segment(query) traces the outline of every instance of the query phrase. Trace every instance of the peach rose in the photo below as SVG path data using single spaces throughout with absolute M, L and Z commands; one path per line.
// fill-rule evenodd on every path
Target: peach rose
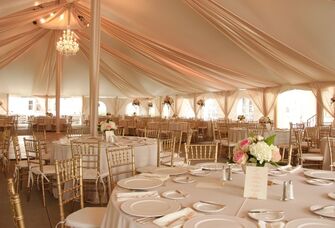
M 272 162 L 276 162 L 280 161 L 281 157 L 281 155 L 279 151 L 279 148 L 276 146 L 271 145 L 270 147 L 272 151 L 272 156 L 271 160 Z

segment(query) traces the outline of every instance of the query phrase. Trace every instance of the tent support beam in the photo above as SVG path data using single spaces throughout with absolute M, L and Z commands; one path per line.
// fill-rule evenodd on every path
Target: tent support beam
M 60 133 L 60 105 L 61 87 L 62 82 L 63 66 L 63 56 L 60 54 L 62 53 L 57 52 L 56 55 L 56 133 Z

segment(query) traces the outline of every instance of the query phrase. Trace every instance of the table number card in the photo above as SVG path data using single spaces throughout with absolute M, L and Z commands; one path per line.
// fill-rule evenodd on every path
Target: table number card
M 244 188 L 244 197 L 251 198 L 262 199 L 266 199 L 267 197 L 267 192 L 268 172 L 268 168 L 266 167 L 246 166 L 246 172 Z

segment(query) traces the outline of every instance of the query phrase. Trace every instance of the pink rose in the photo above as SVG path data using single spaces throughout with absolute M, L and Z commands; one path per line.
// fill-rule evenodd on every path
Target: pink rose
M 279 148 L 275 146 L 272 146 L 271 144 L 272 149 L 271 147 L 272 151 L 272 156 L 271 161 L 273 162 L 277 162 L 281 160 L 281 155 L 279 151 Z
M 240 148 L 244 151 L 246 151 L 248 148 L 250 144 L 250 140 L 247 138 L 242 140 L 241 140 L 239 144 Z
M 239 150 L 240 151 L 235 151 L 233 155 L 233 161 L 238 164 L 245 164 L 248 159 L 248 155 L 244 152 Z

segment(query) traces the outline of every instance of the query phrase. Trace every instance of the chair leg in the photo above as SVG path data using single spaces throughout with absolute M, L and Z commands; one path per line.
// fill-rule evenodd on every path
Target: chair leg
M 45 189 L 44 182 L 44 178 L 45 177 L 41 176 L 41 180 L 42 190 L 42 194 L 43 206 L 46 207 L 45 196 Z

